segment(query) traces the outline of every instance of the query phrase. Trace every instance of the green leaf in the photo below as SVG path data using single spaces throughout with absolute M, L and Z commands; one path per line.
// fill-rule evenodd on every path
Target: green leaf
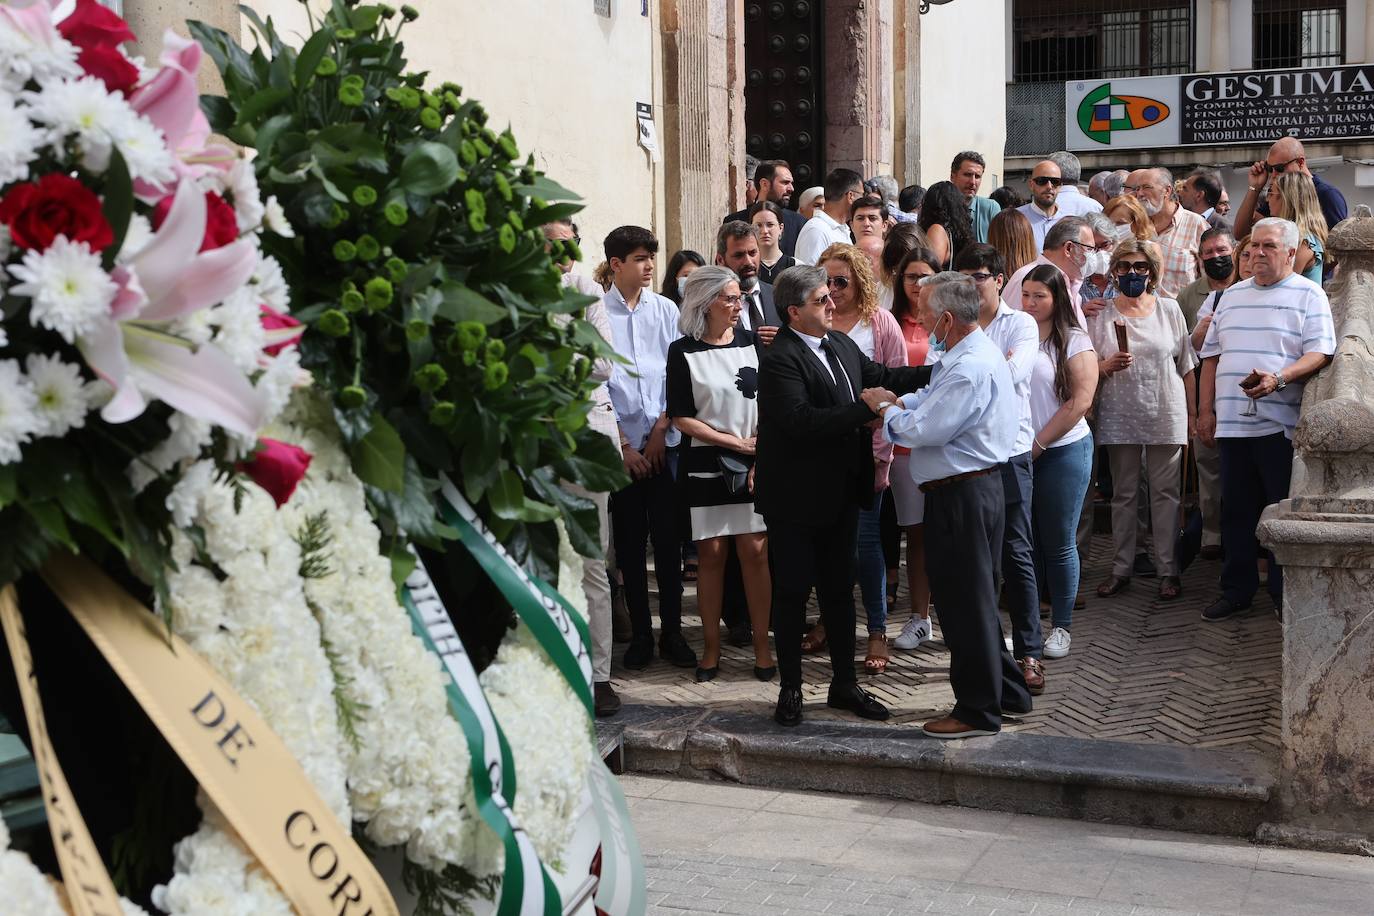
M 391 565 L 391 574 L 398 593 L 403 586 L 410 573 L 415 569 L 417 561 L 413 553 L 404 547 L 397 547 L 390 552 L 389 557 Z
M 237 125 L 252 124 L 293 96 L 292 89 L 283 87 L 269 87 L 260 90 L 253 94 L 238 110 L 236 121 Z
M 281 134 L 293 124 L 294 120 L 293 114 L 281 113 L 270 118 L 258 129 L 256 137 L 256 148 L 259 155 L 263 157 L 268 157 Z
M 64 486 L 58 493 L 58 500 L 62 508 L 71 519 L 96 531 L 122 552 L 126 552 L 127 548 L 123 540 L 114 531 L 111 525 L 112 520 L 104 502 L 96 490 L 92 487 L 86 477 L 80 474 L 74 474 L 69 477 Z
M 118 149 L 114 148 L 111 153 L 110 165 L 107 171 L 102 208 L 105 217 L 111 228 L 114 238 L 102 255 L 102 264 L 106 270 L 111 268 L 125 238 L 134 208 L 134 196 L 131 178 L 125 161 Z
M 603 556 L 599 536 L 600 522 L 596 504 L 587 498 L 576 495 L 560 486 L 547 469 L 541 469 L 531 477 L 531 483 L 544 499 L 562 510 L 565 527 L 572 547 L 581 555 L 594 558 Z M 565 587 L 567 583 L 559 583 Z
M 326 169 L 356 165 L 380 172 L 386 172 L 386 147 L 378 137 L 369 133 L 365 124 L 336 124 L 319 131 L 312 141 L 312 152 L 317 162 Z
M 231 77 L 242 82 L 241 91 L 253 91 L 261 87 L 250 58 L 237 41 L 224 31 L 197 20 L 187 20 L 187 26 L 192 36 L 210 56 L 228 85 Z
M 584 209 L 582 205 L 577 203 L 560 203 L 532 210 L 530 214 L 524 218 L 524 223 L 527 228 L 531 228 L 554 222 L 561 219 L 566 219 L 570 217 Z
M 349 14 L 349 21 L 353 29 L 361 34 L 369 33 L 375 28 L 380 18 L 381 8 L 375 5 L 355 7 Z
M 209 122 L 212 129 L 221 132 L 235 124 L 236 114 L 234 105 L 229 99 L 222 96 L 206 95 L 200 95 L 200 107 Z
M 457 157 L 451 149 L 437 142 L 421 142 L 404 158 L 399 177 L 400 186 L 409 193 L 425 196 L 431 196 L 445 191 L 457 180 L 459 169 Z
M 556 462 L 554 468 L 560 478 L 575 483 L 595 492 L 613 492 L 622 488 L 630 482 L 618 450 L 613 442 L 606 435 L 584 428 L 576 436 L 577 450 Z
M 532 183 L 518 188 L 528 196 L 537 197 L 549 202 L 561 201 L 572 202 L 580 202 L 583 198 L 554 181 L 543 175 L 537 175 Z
M 26 510 L 51 539 L 73 551 L 79 550 L 66 523 L 66 517 L 58 504 L 52 501 L 45 501 L 25 505 Z
M 18 494 L 17 466 L 13 464 L 0 465 L 0 509 L 14 502 Z
M 406 454 L 404 444 L 394 427 L 379 413 L 374 412 L 371 418 L 371 430 L 350 450 L 354 471 L 363 482 L 392 493 L 402 493 L 405 485 L 405 470 Z
M 439 288 L 443 299 L 437 310 L 438 315 L 455 323 L 466 321 L 477 321 L 487 325 L 495 324 L 510 317 L 510 312 L 465 285 L 456 281 L 448 281 Z
M 404 486 L 400 493 L 391 493 L 375 487 L 368 487 L 369 498 L 388 517 L 395 521 L 399 537 L 435 546 L 443 539 L 457 539 L 458 532 L 438 520 L 433 495 L 439 484 L 423 476 L 414 457 L 407 454 L 404 465 Z
M 294 82 L 299 89 L 307 86 L 314 75 L 315 68 L 324 57 L 333 41 L 334 35 L 332 28 L 326 27 L 313 34 L 301 48 L 294 68 Z
M 518 520 L 521 516 L 525 499 L 523 484 L 517 472 L 508 468 L 499 473 L 495 482 L 489 489 L 487 494 L 490 506 L 497 517 L 510 520 Z

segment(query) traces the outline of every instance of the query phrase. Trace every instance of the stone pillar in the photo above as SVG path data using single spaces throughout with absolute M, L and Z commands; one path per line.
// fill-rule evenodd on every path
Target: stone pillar
M 892 20 L 893 0 L 827 0 L 824 17 L 825 45 L 826 170 L 839 167 L 854 169 L 865 177 L 892 171 Z
M 1331 234 L 1326 245 L 1341 267 L 1329 290 L 1339 343 L 1333 362 L 1306 386 L 1294 440 L 1295 462 L 1290 498 L 1266 509 L 1258 531 L 1261 541 L 1273 551 L 1284 571 L 1284 648 L 1283 652 L 1281 802 L 1284 819 L 1299 830 L 1342 835 L 1357 847 L 1374 837 L 1374 693 L 1374 355 L 1374 220 L 1363 206 L 1363 215 L 1342 222 Z
M 1208 69 L 1214 72 L 1225 72 L 1231 69 L 1230 26 L 1231 0 L 1211 0 L 1210 53 L 1210 65 Z
M 143 56 L 149 65 L 156 67 L 165 30 L 171 28 L 184 37 L 189 37 L 186 20 L 198 20 L 221 29 L 236 37 L 240 35 L 238 0 L 123 0 L 122 14 L 139 40 L 134 46 L 134 52 Z M 203 59 L 199 74 L 199 86 L 202 93 L 222 93 L 223 85 L 212 61 L 207 54 Z
M 666 170 L 666 220 L 663 249 L 667 254 L 680 248 L 693 248 L 710 258 L 716 231 L 724 214 L 744 206 L 744 145 L 743 0 L 664 0 L 660 8 L 664 91 L 663 147 Z
M 919 0 L 894 0 L 893 21 L 897 24 L 893 37 L 894 101 L 894 173 L 902 187 L 919 180 L 921 155 L 920 52 L 921 18 L 919 11 Z

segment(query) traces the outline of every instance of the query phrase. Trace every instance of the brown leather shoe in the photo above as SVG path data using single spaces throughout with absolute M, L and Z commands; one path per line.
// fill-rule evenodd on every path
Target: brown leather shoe
M 594 682 L 594 705 L 596 717 L 610 717 L 618 713 L 621 707 L 621 701 L 609 682 Z
M 1045 677 L 1041 660 L 1034 658 L 1027 657 L 1017 660 L 1029 691 L 1034 697 L 1042 694 L 1045 688 Z
M 957 739 L 981 736 L 991 736 L 997 734 L 996 730 L 979 729 L 964 723 L 950 716 L 924 723 L 922 729 L 923 733 L 929 737 L 941 739 Z

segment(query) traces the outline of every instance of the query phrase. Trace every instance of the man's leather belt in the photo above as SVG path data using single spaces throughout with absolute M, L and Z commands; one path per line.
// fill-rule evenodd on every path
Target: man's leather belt
M 989 468 L 961 473 L 944 478 L 926 482 L 919 485 L 919 489 L 924 493 L 929 493 L 936 489 L 962 481 L 995 473 L 1000 469 L 1000 465 Z

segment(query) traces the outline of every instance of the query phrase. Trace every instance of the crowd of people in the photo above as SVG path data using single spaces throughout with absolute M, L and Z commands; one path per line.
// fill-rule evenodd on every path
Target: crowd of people
M 922 188 L 837 167 L 819 187 L 798 192 L 786 161 L 764 161 L 754 167 L 748 208 L 725 216 L 709 258 L 688 249 L 671 254 L 659 293 L 651 289 L 660 243 L 647 229 L 622 225 L 605 238 L 606 261 L 590 279 L 569 267 L 564 282 L 598 298 L 586 314 L 625 361 L 598 363 L 592 424 L 617 442 L 631 483 L 613 494 L 588 494 L 609 521 L 614 575 L 587 563 L 598 715 L 613 715 L 620 703 L 610 684 L 611 643 L 625 638 L 624 668 L 644 669 L 657 655 L 705 682 L 719 677 L 722 639 L 754 649 L 754 677 L 781 684 L 774 719 L 791 726 L 802 719 L 801 657 L 828 650 L 832 668 L 828 705 L 881 721 L 889 711 L 856 677 L 856 585 L 867 622 L 863 672 L 881 676 L 892 655 L 931 640 L 933 608 L 950 654 L 955 707 L 923 730 L 940 739 L 996 733 L 1005 714 L 1025 713 L 1046 687 L 1046 663 L 1071 653 L 1074 612 L 1087 606 L 1080 577 L 1091 542 L 1094 501 L 1111 501 L 1112 571 L 1089 592 L 1105 599 L 1153 576 L 1161 603 L 1182 597 L 1182 569 L 1197 558 L 1220 562 L 1220 593 L 1199 604 L 1202 621 L 1217 622 L 1248 610 L 1264 575 L 1281 617 L 1283 571 L 1255 540 L 1260 512 L 1287 495 L 1302 384 L 1332 358 L 1336 339 L 1323 283 L 1336 269 L 1324 248 L 1328 230 L 1347 215 L 1342 194 L 1309 170 L 1300 140 L 1285 136 L 1252 166 L 1233 224 L 1219 173 L 1202 167 L 1178 181 L 1163 167 L 1099 172 L 1083 185 L 1078 157 L 1059 151 L 1033 167 L 1022 198 L 1009 187 L 979 197 L 986 161 L 974 150 L 955 155 L 948 180 Z M 681 633 L 683 577 L 694 578 L 703 635 L 699 653 Z M 888 634 L 900 577 L 903 537 L 912 613 L 894 638 Z M 648 585 L 648 545 L 658 590 L 657 641 Z M 567 222 L 546 227 L 551 240 L 576 234 Z M 808 629 L 805 610 L 814 591 L 821 615 Z M 1195 479 L 1199 499 L 1191 514 L 1184 490 Z M 615 620 L 617 590 L 629 619 Z

